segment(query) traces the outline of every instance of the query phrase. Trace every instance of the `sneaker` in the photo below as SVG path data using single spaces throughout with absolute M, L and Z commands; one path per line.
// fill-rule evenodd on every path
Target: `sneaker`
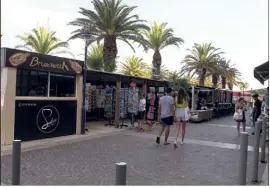
M 167 142 L 164 142 L 164 145 L 169 145 L 171 143 Z
M 156 143 L 159 144 L 160 144 L 160 137 L 157 137 L 156 139 Z
M 178 148 L 177 144 L 178 143 L 174 142 L 174 147 L 175 149 Z
M 180 144 L 183 145 L 184 143 L 182 140 Z

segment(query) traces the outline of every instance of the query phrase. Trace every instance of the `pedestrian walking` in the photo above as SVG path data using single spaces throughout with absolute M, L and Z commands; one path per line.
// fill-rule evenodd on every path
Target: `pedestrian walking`
M 259 95 L 258 94 L 254 94 L 253 97 L 252 95 L 254 102 L 255 100 L 254 105 L 252 113 L 252 117 L 253 127 L 255 127 L 255 123 L 261 114 L 262 103 L 259 99 Z M 251 134 L 253 135 L 256 133 L 254 132 Z M 261 134 L 262 130 L 262 128 L 260 131 Z
M 139 105 L 138 114 L 138 128 L 137 126 L 138 131 L 144 131 L 143 127 L 143 123 L 145 118 L 146 104 L 146 100 L 144 94 L 140 95 Z
M 158 119 L 161 122 L 162 126 L 160 130 L 159 134 L 156 139 L 156 143 L 159 144 L 160 144 L 160 139 L 165 129 L 165 140 L 164 145 L 166 145 L 170 144 L 168 141 L 168 139 L 170 131 L 170 126 L 173 124 L 174 120 L 174 100 L 172 96 L 172 90 L 171 88 L 167 88 L 166 93 L 168 95 L 161 97 L 161 98 L 159 102 L 158 113 Z
M 246 122 L 245 111 L 247 110 L 246 107 L 244 98 L 240 97 L 237 102 L 235 106 L 234 120 L 237 122 L 237 128 L 238 136 L 240 136 L 240 128 L 242 122 L 243 130 L 245 133 L 246 126 Z
M 182 127 L 182 137 L 181 144 L 185 143 L 184 142 L 185 133 L 186 129 L 186 123 L 188 120 L 188 110 L 189 98 L 184 88 L 180 88 L 176 97 L 175 98 L 175 112 L 176 128 L 176 132 L 174 144 L 174 148 L 177 148 L 177 141 L 180 130 L 180 127 Z

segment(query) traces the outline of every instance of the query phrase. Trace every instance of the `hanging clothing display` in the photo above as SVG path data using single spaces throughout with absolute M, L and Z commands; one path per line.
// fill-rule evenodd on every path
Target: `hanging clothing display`
M 149 95 L 148 93 L 149 106 L 147 115 L 147 119 L 149 120 L 153 120 L 154 118 L 154 109 L 156 97 L 154 93 L 150 93 Z
M 95 109 L 96 109 L 96 86 L 95 85 L 91 85 L 91 87 L 89 88 L 91 88 L 90 92 L 91 94 L 91 98 L 90 109 L 91 111 Z
M 136 114 L 137 116 L 139 105 L 139 89 L 137 88 L 129 88 L 128 91 L 128 112 L 131 113 Z
M 128 97 L 129 91 L 128 93 L 128 88 L 121 88 L 120 91 L 120 110 L 119 108 L 120 112 L 120 118 L 124 119 L 125 118 L 126 118 L 128 110 Z
M 87 112 L 90 112 L 91 110 L 91 95 L 92 97 L 91 92 L 91 84 L 90 83 L 86 83 L 85 94 L 85 108 Z
M 95 93 L 96 99 L 96 107 L 99 108 L 104 108 L 105 94 L 105 93 L 104 89 L 96 89 Z
M 115 102 L 114 89 L 109 87 L 108 87 L 104 89 L 105 94 L 104 109 L 104 116 L 107 118 L 112 118 L 114 114 L 114 100 Z

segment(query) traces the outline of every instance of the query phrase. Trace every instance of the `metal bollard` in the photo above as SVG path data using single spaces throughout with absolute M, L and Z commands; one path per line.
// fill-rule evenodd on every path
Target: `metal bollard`
M 261 148 L 261 157 L 260 162 L 262 163 L 266 163 L 265 157 L 266 143 L 266 128 L 267 118 L 265 117 L 263 118 L 262 127 L 262 133 Z
M 13 141 L 12 156 L 12 185 L 20 185 L 20 173 L 21 169 L 20 165 L 21 161 L 21 140 L 15 140 Z
M 258 182 L 258 175 L 259 159 L 259 153 L 260 137 L 260 130 L 262 122 L 263 121 L 257 121 L 255 124 L 255 135 L 254 144 L 253 161 L 253 165 L 252 178 L 252 182 Z
M 121 163 L 116 163 L 116 174 L 115 185 L 126 185 L 126 168 L 127 164 L 124 162 L 119 162 Z
M 246 181 L 247 167 L 247 163 L 248 147 L 248 132 L 241 132 L 240 139 L 240 159 L 239 164 L 240 162 L 239 169 L 239 185 L 246 185 Z

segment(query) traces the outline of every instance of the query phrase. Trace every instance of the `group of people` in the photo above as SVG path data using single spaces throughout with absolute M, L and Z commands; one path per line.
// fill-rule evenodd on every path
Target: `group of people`
M 162 97 L 159 101 L 158 114 L 158 120 L 161 122 L 162 126 L 156 139 L 156 143 L 160 145 L 160 138 L 165 130 L 165 140 L 164 145 L 169 145 L 168 139 L 170 132 L 170 126 L 173 125 L 174 121 L 176 121 L 176 130 L 174 144 L 174 148 L 178 148 L 177 142 L 181 126 L 182 128 L 182 137 L 181 144 L 185 143 L 184 142 L 185 132 L 186 128 L 186 124 L 189 119 L 189 107 L 188 109 L 189 102 L 189 98 L 184 88 L 180 88 L 175 97 L 173 97 L 172 89 L 171 88 L 167 88 L 166 95 Z
M 234 119 L 237 123 L 237 130 L 239 136 L 240 134 L 240 127 L 242 123 L 243 130 L 245 133 L 246 129 L 246 118 L 251 118 L 252 120 L 252 126 L 255 127 L 255 123 L 260 116 L 262 111 L 262 103 L 259 99 L 259 95 L 257 94 L 255 94 L 252 96 L 254 101 L 254 105 L 252 109 L 252 114 L 251 112 L 250 117 L 247 117 L 246 114 L 248 108 L 244 99 L 243 97 L 239 98 L 235 106 L 235 110 Z M 252 135 L 256 134 L 253 131 Z M 262 133 L 262 130 L 261 131 Z
M 165 140 L 164 145 L 169 145 L 168 139 L 170 132 L 170 128 L 176 121 L 176 126 L 175 139 L 173 144 L 174 148 L 178 148 L 177 140 L 182 127 L 182 137 L 181 144 L 183 144 L 185 136 L 186 129 L 186 125 L 189 120 L 190 113 L 189 110 L 189 97 L 184 88 L 180 88 L 175 96 L 171 88 L 167 88 L 165 96 L 161 97 L 159 101 L 158 112 L 158 120 L 162 125 L 158 135 L 156 139 L 156 143 L 160 145 L 160 139 L 165 130 Z M 246 131 L 246 115 L 247 107 L 246 102 L 243 98 L 239 98 L 235 106 L 235 113 L 238 113 L 240 118 L 234 120 L 237 122 L 237 132 L 240 136 L 240 129 L 241 123 L 243 127 L 243 131 Z M 252 110 L 251 117 L 253 126 L 255 126 L 255 123 L 261 114 L 262 103 L 259 99 L 258 93 L 253 95 L 254 102 L 254 106 Z M 141 94 L 139 103 L 138 124 L 138 130 L 143 130 L 142 125 L 143 127 L 146 110 L 146 100 L 143 94 L 142 96 Z M 254 132 L 251 134 L 254 135 Z
M 154 120 L 156 115 L 155 112 L 156 104 L 158 100 L 158 97 L 153 90 L 152 90 L 148 96 L 148 100 L 147 101 L 146 98 L 144 94 L 140 94 L 139 105 L 138 111 L 137 118 L 136 117 L 138 123 L 137 130 L 140 131 L 144 131 L 143 125 L 146 124 L 147 126 L 146 130 L 151 130 L 151 129 L 155 122 Z M 145 119 L 146 117 L 147 121 L 145 123 Z M 148 110 L 146 110 L 146 109 L 148 105 Z M 147 111 L 147 115 L 146 113 Z M 148 101 L 148 104 L 147 102 Z

